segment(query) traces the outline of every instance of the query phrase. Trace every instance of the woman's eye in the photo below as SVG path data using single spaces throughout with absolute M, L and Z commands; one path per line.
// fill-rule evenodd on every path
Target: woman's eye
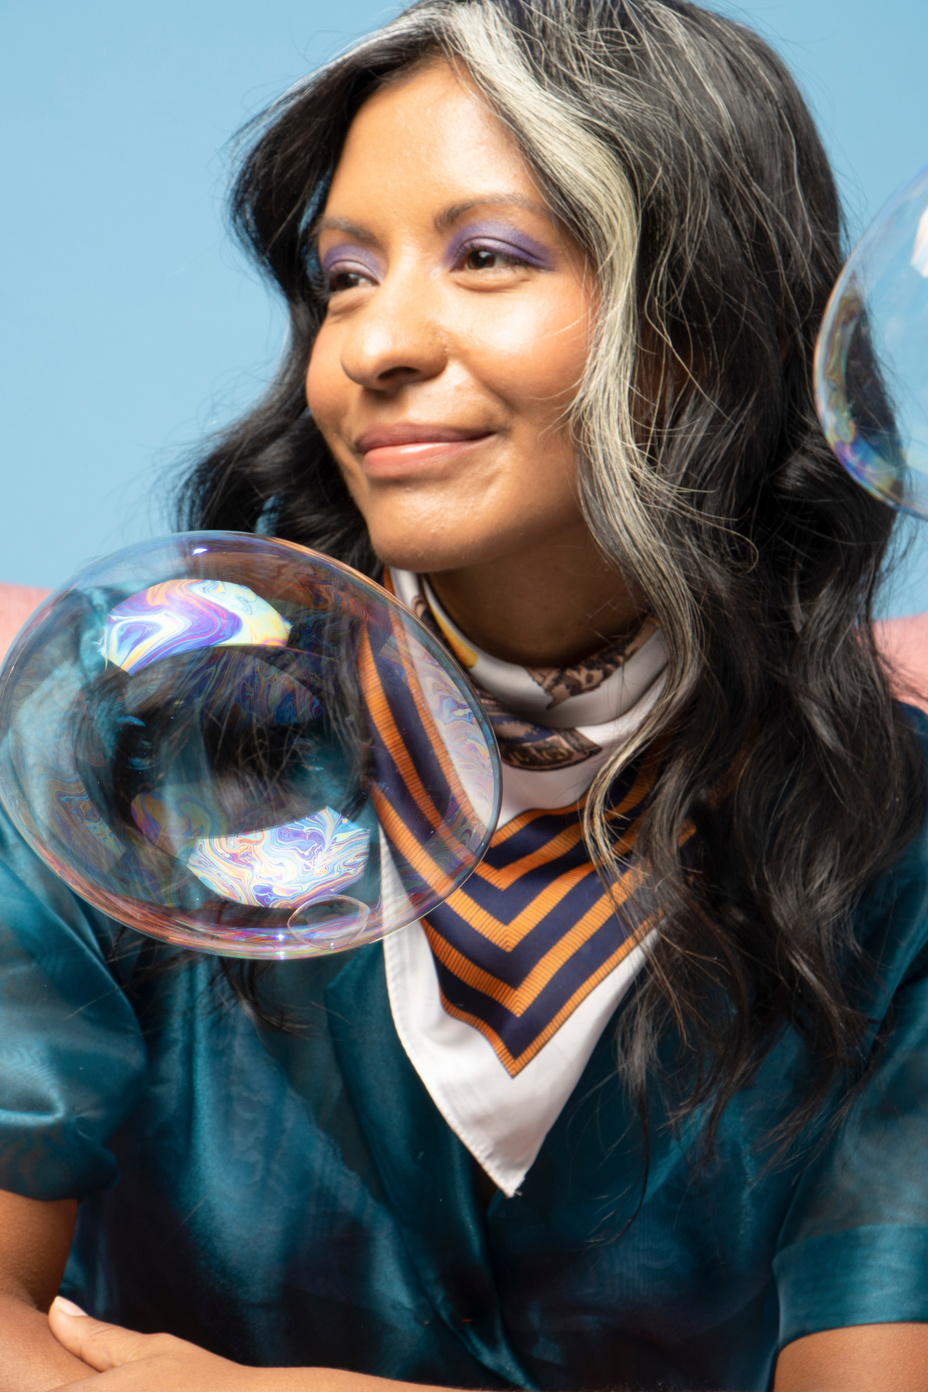
M 320 260 L 316 259 L 315 266 L 310 269 L 317 296 L 325 303 L 334 296 L 368 286 L 377 282 L 376 270 L 361 257 L 342 251 L 335 255 L 330 254 Z
M 492 270 L 526 265 L 526 261 L 514 252 L 508 253 L 499 248 L 477 246 L 465 250 L 462 255 L 461 264 L 464 270 Z
M 336 270 L 329 274 L 327 278 L 327 287 L 330 294 L 351 290 L 370 283 L 370 278 L 361 271 L 353 270 Z

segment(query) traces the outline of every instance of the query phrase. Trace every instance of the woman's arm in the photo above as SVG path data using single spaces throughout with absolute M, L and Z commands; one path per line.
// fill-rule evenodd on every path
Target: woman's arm
M 76 1201 L 39 1202 L 0 1189 L 0 1392 L 40 1392 L 95 1376 L 91 1369 L 61 1345 L 52 1333 L 45 1315 L 60 1285 L 73 1233 L 77 1210 Z
M 103 1374 L 99 1392 L 189 1392 L 190 1387 L 208 1388 L 213 1392 L 449 1392 L 445 1390 L 332 1369 L 245 1369 L 169 1335 L 141 1335 L 67 1311 L 59 1301 L 51 1312 L 51 1324 L 61 1341 Z M 928 1392 L 928 1324 L 897 1324 L 854 1327 L 823 1332 L 794 1341 L 783 1350 L 777 1362 L 774 1392 Z
M 774 1392 L 928 1392 L 928 1324 L 899 1323 L 868 1325 L 825 1331 L 799 1339 L 783 1348 L 777 1362 Z

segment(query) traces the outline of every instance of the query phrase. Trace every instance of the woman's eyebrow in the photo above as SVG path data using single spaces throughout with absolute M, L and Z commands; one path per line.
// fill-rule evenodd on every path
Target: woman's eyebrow
M 553 214 L 548 207 L 516 192 L 494 195 L 487 195 L 450 206 L 437 215 L 434 221 L 435 230 L 442 232 L 447 230 L 468 213 L 478 208 L 507 206 L 521 208 L 553 221 Z
M 329 216 L 323 216 L 310 228 L 310 238 L 315 241 L 325 231 L 339 231 L 366 245 L 378 245 L 378 240 L 371 231 L 360 226 L 347 219 Z
M 554 221 L 552 211 L 546 206 L 516 192 L 478 197 L 449 206 L 436 215 L 433 224 L 438 233 L 444 233 L 467 214 L 477 208 L 496 207 L 517 207 L 541 216 L 550 221 Z M 379 240 L 371 231 L 348 219 L 323 214 L 311 228 L 310 237 L 315 241 L 324 231 L 339 231 L 366 245 L 379 245 Z

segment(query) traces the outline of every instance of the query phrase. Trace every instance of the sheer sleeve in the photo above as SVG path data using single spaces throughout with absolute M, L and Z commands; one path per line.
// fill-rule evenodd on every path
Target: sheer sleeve
M 0 815 L 0 1187 L 37 1199 L 76 1198 L 114 1182 L 117 1164 L 106 1143 L 136 1103 L 144 1083 L 146 1061 L 144 1041 L 137 1019 L 108 962 L 116 932 L 114 925 L 72 894 L 26 846 L 4 816 Z
M 928 946 L 928 899 L 923 868 L 909 879 L 896 903 L 879 903 L 870 908 L 873 919 L 885 914 L 883 958 L 874 974 L 873 1017 L 885 1016 L 887 1038 L 866 1085 L 841 1130 L 801 1178 L 781 1235 L 774 1267 L 780 1298 L 781 1344 L 823 1329 L 882 1322 L 928 1321 Z

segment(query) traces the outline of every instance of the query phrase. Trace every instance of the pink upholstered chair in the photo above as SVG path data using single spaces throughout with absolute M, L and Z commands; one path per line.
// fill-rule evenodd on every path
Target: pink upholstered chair
M 910 617 L 887 620 L 878 625 L 878 642 L 894 673 L 894 686 L 898 696 L 928 712 L 928 612 Z
M 900 697 L 928 711 L 928 613 L 908 618 L 886 620 L 878 626 L 879 643 L 895 673 L 895 686 Z M 0 660 L 23 623 L 48 592 L 43 589 L 0 583 Z
M 49 591 L 45 589 L 0 583 L 0 659 L 1 661 L 16 634 L 28 617 Z

